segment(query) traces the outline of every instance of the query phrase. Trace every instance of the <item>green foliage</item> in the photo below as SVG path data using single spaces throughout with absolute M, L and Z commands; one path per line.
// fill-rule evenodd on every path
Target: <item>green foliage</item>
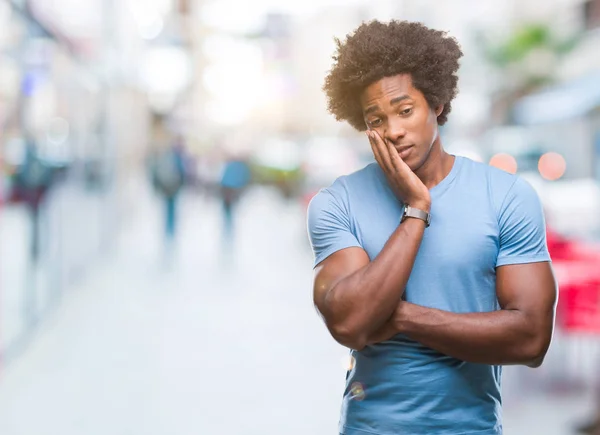
M 272 183 L 276 184 L 283 181 L 290 181 L 295 182 L 301 180 L 303 174 L 300 168 L 289 170 L 253 164 L 251 170 L 252 168 L 253 177 L 256 182 L 260 184 L 268 184 Z
M 547 49 L 559 56 L 565 55 L 575 48 L 580 39 L 579 35 L 563 39 L 559 39 L 553 34 L 551 26 L 543 23 L 530 23 L 517 28 L 509 37 L 499 43 L 491 43 L 484 38 L 478 38 L 483 44 L 483 51 L 490 62 L 495 65 L 502 68 L 522 61 L 533 51 L 539 49 Z

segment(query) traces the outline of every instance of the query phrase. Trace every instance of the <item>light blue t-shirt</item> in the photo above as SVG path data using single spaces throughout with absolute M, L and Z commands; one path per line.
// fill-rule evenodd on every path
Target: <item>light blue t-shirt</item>
M 430 190 L 432 200 L 431 225 L 426 230 L 405 292 L 406 300 L 419 305 L 458 313 L 494 311 L 500 309 L 496 294 L 496 268 L 503 265 L 549 261 L 542 207 L 535 190 L 521 178 L 481 163 L 457 156 L 451 171 L 441 182 Z M 501 367 L 466 362 L 444 355 L 402 335 L 397 335 L 391 340 L 370 346 L 359 352 L 351 351 L 356 363 L 347 375 L 339 431 L 345 435 L 456 435 L 460 434 L 497 435 L 502 433 L 501 408 Z M 362 247 L 374 260 L 399 223 L 403 206 L 389 187 L 380 166 L 374 163 L 352 174 L 338 178 L 330 187 L 320 191 L 310 202 L 308 216 L 308 228 L 316 265 L 335 252 L 348 247 Z

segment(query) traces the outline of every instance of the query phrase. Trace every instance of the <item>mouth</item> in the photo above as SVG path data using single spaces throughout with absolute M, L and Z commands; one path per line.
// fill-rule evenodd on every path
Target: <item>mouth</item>
M 399 146 L 395 147 L 398 153 L 401 154 L 405 154 L 410 150 L 412 149 L 413 145 L 407 145 L 405 146 Z

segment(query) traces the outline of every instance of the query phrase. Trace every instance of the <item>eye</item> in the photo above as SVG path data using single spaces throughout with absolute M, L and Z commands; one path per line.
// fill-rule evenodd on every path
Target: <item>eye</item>
M 376 118 L 378 119 L 371 120 L 368 122 L 371 127 L 376 127 L 381 125 L 382 120 L 380 118 Z
M 412 113 L 412 108 L 407 108 L 403 110 L 399 113 L 402 115 L 408 115 Z

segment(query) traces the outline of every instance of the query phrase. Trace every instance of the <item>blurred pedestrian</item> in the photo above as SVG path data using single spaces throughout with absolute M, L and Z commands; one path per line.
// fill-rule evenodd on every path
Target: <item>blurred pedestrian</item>
M 419 23 L 370 21 L 338 43 L 335 62 L 324 84 L 330 110 L 338 120 L 348 121 L 356 130 L 365 131 L 376 161 L 361 170 L 340 178 L 313 198 L 308 209 L 308 230 L 315 257 L 314 302 L 334 339 L 351 350 L 352 359 L 346 381 L 339 432 L 346 435 L 431 434 L 501 434 L 501 365 L 515 364 L 539 367 L 552 340 L 556 289 L 546 242 L 544 217 L 539 198 L 533 188 L 518 176 L 444 151 L 439 127 L 446 123 L 457 88 L 460 48 L 453 38 Z
M 185 184 L 186 178 L 186 170 L 183 137 L 177 136 L 174 140 L 163 149 L 161 149 L 152 156 L 151 165 L 152 178 L 154 187 L 162 198 L 164 206 L 164 232 L 167 243 L 172 243 L 176 236 L 177 228 L 177 206 L 179 193 Z
M 40 157 L 35 143 L 33 139 L 29 139 L 26 144 L 25 157 L 23 164 L 18 167 L 14 175 L 14 186 L 16 196 L 20 198 L 27 206 L 30 215 L 31 229 L 30 257 L 33 263 L 36 263 L 39 257 L 39 250 L 41 235 L 41 228 L 40 216 L 42 206 L 47 193 L 51 187 L 53 180 L 54 173 L 52 167 Z
M 53 169 L 39 154 L 34 140 L 30 138 L 26 143 L 25 158 L 14 174 L 14 195 L 26 204 L 30 222 L 30 261 L 26 272 L 28 285 L 23 296 L 23 312 L 25 321 L 28 326 L 33 326 L 38 320 L 37 303 L 35 281 L 31 278 L 35 276 L 35 271 L 40 259 L 40 249 L 42 238 L 42 211 L 47 195 L 53 184 L 55 174 Z
M 220 181 L 220 194 L 222 205 L 224 228 L 224 235 L 228 238 L 232 238 L 234 230 L 234 214 L 236 206 L 240 199 L 242 194 L 250 182 L 250 169 L 248 163 L 242 158 L 228 158 L 224 165 Z

